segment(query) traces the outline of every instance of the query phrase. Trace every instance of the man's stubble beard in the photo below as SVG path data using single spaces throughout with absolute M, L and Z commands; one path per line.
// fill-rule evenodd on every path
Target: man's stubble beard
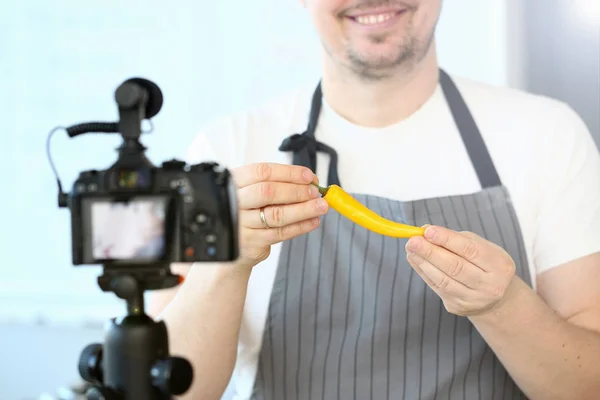
M 428 54 L 432 45 L 435 34 L 435 31 L 431 33 L 425 42 L 421 42 L 409 31 L 406 40 L 402 42 L 397 50 L 397 56 L 391 60 L 384 57 L 380 59 L 368 59 L 355 52 L 352 47 L 346 48 L 346 57 L 349 63 L 344 63 L 344 67 L 361 80 L 373 82 L 384 80 L 399 73 L 410 73 Z M 370 39 L 376 44 L 381 43 L 387 39 L 384 35 Z M 328 51 L 330 58 L 332 55 Z

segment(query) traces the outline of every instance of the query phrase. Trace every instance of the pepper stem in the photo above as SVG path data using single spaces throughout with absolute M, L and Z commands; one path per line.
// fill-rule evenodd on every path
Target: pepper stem
M 318 189 L 319 193 L 323 196 L 327 193 L 328 189 L 327 187 L 322 187 L 315 183 L 310 183 Z

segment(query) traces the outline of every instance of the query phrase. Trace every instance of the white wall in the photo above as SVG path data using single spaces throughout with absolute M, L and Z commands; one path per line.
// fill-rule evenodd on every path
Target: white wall
M 511 32 L 514 28 L 514 20 L 508 14 L 518 10 L 509 9 L 510 0 L 491 0 L 479 1 L 475 0 L 447 1 L 442 0 L 444 6 L 438 27 L 437 35 L 439 59 L 442 66 L 451 72 L 496 85 L 512 85 L 512 71 L 510 63 L 510 53 L 514 52 L 513 43 L 509 41 L 511 37 Z

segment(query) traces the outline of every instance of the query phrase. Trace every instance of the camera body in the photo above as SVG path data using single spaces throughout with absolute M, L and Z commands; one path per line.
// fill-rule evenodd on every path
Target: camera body
M 72 260 L 74 265 L 91 264 L 123 264 L 128 266 L 186 262 L 218 262 L 235 260 L 238 255 L 237 203 L 235 188 L 228 170 L 211 161 L 190 165 L 176 159 L 162 163 L 161 167 L 153 167 L 135 151 L 128 155 L 123 153 L 118 162 L 105 171 L 92 170 L 81 172 L 74 184 L 69 199 L 71 214 L 72 242 Z
M 90 132 L 119 133 L 124 140 L 118 150 L 118 158 L 107 170 L 88 170 L 80 173 L 69 194 L 63 192 L 59 181 L 59 207 L 69 208 L 71 216 L 72 250 L 72 261 L 74 265 L 104 264 L 105 271 L 130 272 L 134 269 L 146 276 L 173 263 L 228 262 L 238 258 L 238 205 L 235 185 L 228 170 L 217 163 L 208 161 L 193 165 L 174 159 L 155 167 L 145 154 L 145 148 L 139 140 L 141 133 L 141 121 L 155 116 L 162 106 L 162 93 L 156 84 L 143 78 L 132 78 L 120 85 L 114 93 L 120 116 L 118 123 L 90 122 L 66 128 L 70 137 Z

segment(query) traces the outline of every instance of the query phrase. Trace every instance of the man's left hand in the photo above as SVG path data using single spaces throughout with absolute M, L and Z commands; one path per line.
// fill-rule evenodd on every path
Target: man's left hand
M 463 316 L 473 316 L 488 312 L 495 307 L 504 299 L 515 276 L 515 263 L 505 250 L 493 243 L 471 232 L 456 232 L 440 226 L 428 226 L 423 237 L 414 237 L 409 240 L 406 246 L 408 261 L 425 282 L 440 296 L 448 312 Z

